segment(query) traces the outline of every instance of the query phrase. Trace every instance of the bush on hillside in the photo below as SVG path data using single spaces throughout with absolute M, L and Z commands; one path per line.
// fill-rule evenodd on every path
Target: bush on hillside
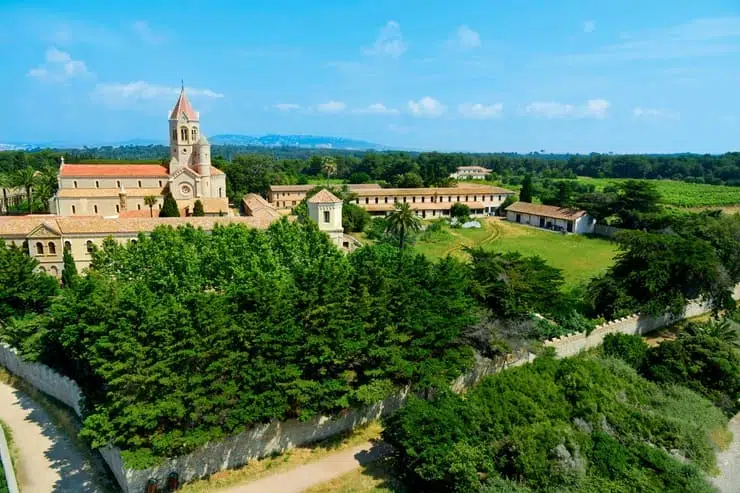
M 618 333 L 614 334 L 607 334 L 604 338 L 602 348 L 605 355 L 615 357 L 624 361 L 629 365 L 636 369 L 641 368 L 648 354 L 648 346 L 640 335 L 630 335 Z

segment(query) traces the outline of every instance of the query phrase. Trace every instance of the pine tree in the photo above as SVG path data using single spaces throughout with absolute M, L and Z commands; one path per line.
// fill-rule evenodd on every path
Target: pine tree
M 531 175 L 527 174 L 524 178 L 521 188 L 519 196 L 519 200 L 523 202 L 532 203 L 534 193 L 532 179 Z
M 196 200 L 194 204 L 192 216 L 200 217 L 205 216 L 205 213 L 203 204 L 200 200 Z
M 180 217 L 179 209 L 175 200 L 171 193 L 167 193 L 164 200 L 163 206 L 160 212 L 159 217 Z
M 62 285 L 65 287 L 70 287 L 78 275 L 76 265 L 73 257 L 69 248 L 65 248 L 63 254 L 63 268 L 61 276 Z

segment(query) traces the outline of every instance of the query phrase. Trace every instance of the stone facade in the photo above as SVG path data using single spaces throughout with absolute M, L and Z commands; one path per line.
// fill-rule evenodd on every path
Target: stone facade
M 149 208 L 144 201 L 146 196 L 156 197 L 155 211 L 161 209 L 164 195 L 168 191 L 173 195 L 183 213 L 192 212 L 196 199 L 204 204 L 206 215 L 229 215 L 228 200 L 226 196 L 226 178 L 224 173 L 211 165 L 211 148 L 207 139 L 200 131 L 199 114 L 194 111 L 183 89 L 169 117 L 169 127 L 170 157 L 169 166 L 130 164 L 77 164 L 61 163 L 58 178 L 58 192 L 50 202 L 51 213 L 62 216 L 91 215 L 108 217 L 145 216 Z

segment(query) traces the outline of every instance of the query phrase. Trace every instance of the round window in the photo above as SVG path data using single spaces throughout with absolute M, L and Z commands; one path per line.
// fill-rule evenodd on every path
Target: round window
M 191 193 L 191 189 L 189 185 L 185 184 L 184 183 L 181 187 L 181 193 L 185 195 L 189 195 Z

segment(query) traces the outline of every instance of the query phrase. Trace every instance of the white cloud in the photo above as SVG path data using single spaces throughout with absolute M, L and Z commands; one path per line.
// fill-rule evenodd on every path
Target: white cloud
M 394 21 L 388 21 L 386 25 L 381 29 L 378 37 L 372 46 L 364 50 L 365 55 L 375 55 L 388 56 L 396 58 L 400 57 L 407 49 L 407 44 L 404 40 L 401 32 L 400 25 Z
M 287 112 L 298 110 L 300 109 L 300 106 L 296 104 L 286 103 L 279 103 L 272 106 L 276 109 L 280 111 Z
M 155 32 L 149 25 L 146 21 L 138 20 L 131 25 L 132 29 L 140 39 L 146 43 L 151 44 L 158 44 L 166 40 L 167 36 L 163 34 Z
M 346 104 L 344 102 L 331 100 L 326 103 L 318 104 L 316 110 L 322 113 L 338 113 L 342 112 L 346 108 Z
M 564 55 L 563 59 L 570 63 L 586 62 L 612 62 L 646 60 L 663 60 L 687 58 L 698 58 L 727 55 L 740 52 L 740 16 L 734 17 L 699 18 L 683 24 L 663 28 L 649 29 L 634 33 L 621 33 L 619 42 L 604 46 L 595 52 Z
M 376 103 L 368 106 L 364 108 L 359 108 L 352 111 L 359 114 L 367 114 L 390 115 L 395 115 L 400 114 L 398 110 L 394 108 L 387 108 L 384 104 L 380 103 Z
M 576 105 L 557 102 L 533 102 L 525 107 L 525 112 L 534 116 L 545 118 L 606 118 L 610 103 L 603 99 L 592 99 L 581 105 Z
M 473 119 L 488 119 L 500 117 L 503 109 L 503 103 L 498 103 L 489 105 L 485 105 L 478 103 L 463 103 L 458 106 L 458 111 L 463 117 Z
M 100 101 L 107 105 L 119 107 L 127 107 L 137 103 L 162 99 L 174 100 L 180 92 L 180 87 L 151 84 L 144 81 L 137 81 L 129 83 L 102 83 L 97 85 L 92 93 L 92 97 L 96 100 Z M 212 99 L 219 99 L 224 97 L 224 94 L 213 91 L 209 89 L 187 88 L 187 95 Z
M 462 25 L 458 27 L 455 38 L 451 39 L 448 43 L 452 46 L 464 50 L 470 50 L 481 46 L 481 41 L 479 33 L 465 25 Z
M 71 78 L 85 76 L 90 74 L 84 62 L 80 60 L 74 60 L 69 53 L 60 50 L 54 47 L 50 47 L 45 54 L 45 63 L 28 71 L 28 75 L 43 81 L 56 82 L 63 82 Z
M 409 100 L 408 103 L 408 108 L 413 116 L 422 117 L 438 117 L 445 113 L 447 108 L 437 100 L 428 96 L 417 101 Z
M 586 33 L 590 33 L 594 32 L 596 28 L 596 24 L 595 21 L 591 20 L 585 20 L 583 24 L 583 31 Z
M 634 117 L 638 119 L 668 120 L 676 120 L 680 118 L 680 114 L 676 112 L 670 110 L 655 108 L 651 108 L 635 107 L 632 112 Z

